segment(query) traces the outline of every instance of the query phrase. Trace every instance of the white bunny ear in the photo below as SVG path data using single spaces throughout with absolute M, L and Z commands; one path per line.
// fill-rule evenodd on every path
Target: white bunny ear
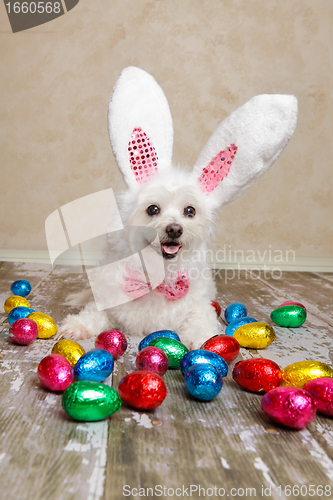
M 297 122 L 297 100 L 295 96 L 289 95 L 260 95 L 253 98 L 234 112 L 219 125 L 204 147 L 197 160 L 192 174 L 197 181 L 202 191 L 209 196 L 213 208 L 217 208 L 230 202 L 237 198 L 265 172 L 273 163 L 284 149 L 293 133 Z
M 119 168 L 123 175 L 126 184 L 130 187 L 146 182 L 155 173 L 157 169 L 162 170 L 169 168 L 171 164 L 173 141 L 173 128 L 171 115 L 167 100 L 162 90 L 151 75 L 137 67 L 127 67 L 122 72 L 116 83 L 109 105 L 108 118 L 108 128 L 113 152 Z

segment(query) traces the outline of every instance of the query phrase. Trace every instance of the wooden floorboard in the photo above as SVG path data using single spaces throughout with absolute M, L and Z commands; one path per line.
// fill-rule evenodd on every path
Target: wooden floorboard
M 225 488 L 225 497 L 235 492 L 232 488 L 244 488 L 234 498 L 245 497 L 245 488 L 252 488 L 252 498 L 294 498 L 284 493 L 285 485 L 326 485 L 332 487 L 332 494 L 321 497 L 333 499 L 333 420 L 319 416 L 303 431 L 292 431 L 273 424 L 263 413 L 260 406 L 261 396 L 244 391 L 231 378 L 232 365 L 219 397 L 207 404 L 195 401 L 187 395 L 181 372 L 169 370 L 164 378 L 169 393 L 165 402 L 153 412 L 140 412 L 124 405 L 119 412 L 103 422 L 80 423 L 70 420 L 61 409 L 61 395 L 43 390 L 35 373 L 40 360 L 51 351 L 54 340 L 38 340 L 29 347 L 13 345 L 9 339 L 6 315 L 2 314 L 3 325 L 0 335 L 0 431 L 0 483 L 4 498 L 16 500 L 118 500 L 131 488 L 184 488 L 189 493 L 192 484 L 192 498 L 219 498 L 196 488 Z M 248 314 L 260 321 L 270 322 L 270 312 L 284 300 L 301 301 L 308 309 L 307 322 L 298 329 L 276 328 L 276 340 L 267 349 L 258 351 L 242 349 L 238 359 L 260 356 L 275 360 L 282 368 L 295 361 L 316 359 L 333 365 L 332 338 L 332 288 L 330 276 L 307 273 L 284 273 L 280 279 L 269 274 L 252 276 L 245 271 L 234 274 L 230 270 L 217 272 L 219 301 L 224 309 L 232 301 L 241 301 L 248 307 Z M 86 286 L 86 278 L 70 268 L 18 263 L 0 263 L 0 294 L 3 301 L 10 295 L 10 284 L 17 278 L 29 279 L 34 287 L 29 299 L 33 308 L 49 314 L 59 323 L 65 315 L 75 310 L 65 305 L 65 296 Z M 117 362 L 112 381 L 106 381 L 117 389 L 120 379 L 134 368 L 139 338 L 131 337 L 126 354 Z M 150 498 L 172 498 L 171 490 L 165 495 L 150 495 Z M 83 345 L 87 350 L 93 348 L 93 341 L 84 341 Z M 271 496 L 262 494 L 262 488 L 271 488 Z M 305 494 L 299 498 L 320 498 Z M 134 494 L 126 498 L 137 498 Z

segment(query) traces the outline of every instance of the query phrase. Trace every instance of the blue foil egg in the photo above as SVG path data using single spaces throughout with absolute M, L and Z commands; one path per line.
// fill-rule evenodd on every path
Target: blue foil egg
M 103 349 L 94 349 L 84 354 L 77 362 L 74 369 L 74 374 L 77 380 L 81 381 L 84 380 L 99 382 L 101 382 L 107 378 L 112 372 L 114 367 L 114 359 L 111 354 L 107 351 Z
M 180 339 L 178 335 L 174 332 L 170 330 L 161 330 L 152 333 L 146 336 L 139 344 L 138 348 L 139 352 L 144 348 L 148 346 L 151 341 L 155 339 L 160 337 L 164 337 L 171 338 L 175 340 L 180 341 Z
M 15 307 L 17 308 L 12 309 L 7 318 L 9 324 L 12 325 L 16 320 L 20 319 L 25 318 L 30 314 L 34 312 L 35 312 L 32 308 L 21 306 Z
M 242 318 L 247 316 L 247 310 L 245 306 L 241 303 L 237 302 L 233 303 L 231 303 L 226 309 L 224 315 L 225 319 L 228 324 L 237 319 Z
M 180 368 L 183 374 L 186 375 L 187 371 L 193 366 L 197 364 L 210 364 L 216 368 L 220 373 L 221 377 L 225 377 L 228 373 L 228 365 L 224 359 L 220 356 L 214 352 L 208 351 L 202 349 L 198 349 L 187 352 L 183 357 L 180 363 Z
M 203 363 L 199 363 L 192 366 L 187 372 L 185 376 L 185 384 L 188 391 L 194 398 L 203 401 L 210 401 L 219 394 L 223 384 L 223 380 L 219 371 L 212 365 Z
M 32 288 L 30 283 L 26 280 L 21 279 L 14 282 L 13 282 L 11 286 L 11 290 L 13 294 L 18 296 L 25 297 L 30 293 Z
M 251 317 L 242 317 L 230 322 L 226 329 L 225 334 L 231 336 L 233 336 L 233 334 L 239 327 L 249 323 L 257 322 L 257 320 Z

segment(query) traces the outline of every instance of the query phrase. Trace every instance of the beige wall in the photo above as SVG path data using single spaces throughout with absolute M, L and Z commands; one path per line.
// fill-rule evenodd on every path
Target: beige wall
M 332 57 L 330 28 L 332 21 L 332 0 L 152 0 L 80 0 L 79 4 L 67 14 L 50 23 L 12 35 L 4 7 L 0 6 L 1 74 L 1 180 L 0 184 L 1 234 L 0 249 L 47 250 L 43 224 L 47 216 L 62 205 L 80 197 L 107 187 L 122 188 L 123 183 L 112 155 L 106 127 L 107 104 L 114 84 L 121 70 L 128 65 L 136 65 L 152 73 L 163 88 L 169 101 L 175 128 L 174 161 L 192 166 L 205 142 L 221 120 L 254 95 L 262 93 L 293 93 L 299 98 L 299 119 L 296 131 L 286 150 L 266 175 L 239 199 L 220 211 L 220 220 L 216 245 L 239 250 L 295 250 L 297 257 L 332 258 Z

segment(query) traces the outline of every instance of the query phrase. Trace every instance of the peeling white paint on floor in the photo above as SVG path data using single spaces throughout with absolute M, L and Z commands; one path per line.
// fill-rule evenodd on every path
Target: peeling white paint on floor
M 241 432 L 240 431 L 239 436 L 245 447 L 246 451 L 256 452 L 255 442 L 254 438 L 255 434 L 250 430 L 245 430 Z
M 220 457 L 221 464 L 223 468 L 229 470 L 230 468 L 230 467 L 227 461 L 224 457 Z
M 139 426 L 142 426 L 146 428 L 147 429 L 149 429 L 153 427 L 151 420 L 148 415 L 144 414 L 140 414 L 136 412 L 132 412 L 133 417 L 132 418 L 137 422 Z
M 280 327 L 275 327 L 276 335 L 276 340 L 269 346 L 265 350 L 265 358 L 273 360 L 283 368 L 288 365 L 297 362 L 307 360 L 314 360 L 330 364 L 332 364 L 333 358 L 333 348 L 331 339 L 324 331 L 309 327 L 305 328 L 301 327 L 292 330 Z
M 260 457 L 256 457 L 253 464 L 255 468 L 263 473 L 263 476 L 267 483 L 274 488 L 278 487 L 276 486 L 269 473 L 271 471 L 270 470 Z
M 87 500 L 98 500 L 102 498 L 104 494 L 105 470 L 106 464 L 107 448 L 108 423 L 107 420 L 99 422 L 91 422 L 77 425 L 76 431 L 86 433 L 86 443 L 81 443 L 74 438 L 69 440 L 69 441 L 63 451 L 73 451 L 79 453 L 86 453 L 92 449 L 95 450 L 94 457 L 94 463 L 93 470 L 90 476 L 87 480 L 89 487 L 89 492 Z M 82 458 L 82 463 L 87 466 L 90 462 L 86 458 Z
M 12 381 L 11 382 L 11 389 L 17 392 L 19 391 L 25 379 L 23 374 L 21 373 L 20 368 L 19 366 L 15 366 L 12 371 L 17 373 L 18 374 L 16 378 Z
M 319 462 L 328 478 L 333 481 L 333 462 L 319 444 L 312 436 L 308 429 L 304 429 L 299 433 L 302 437 L 302 443 L 308 448 L 310 455 L 314 458 Z
M 45 401 L 46 404 L 53 406 L 58 403 L 59 397 L 60 396 L 51 393 L 49 394 L 47 394 L 47 395 L 44 401 Z

